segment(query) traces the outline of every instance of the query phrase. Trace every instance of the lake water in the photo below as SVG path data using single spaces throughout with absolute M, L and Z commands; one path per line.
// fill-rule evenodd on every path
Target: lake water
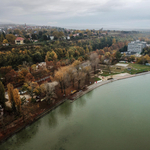
M 150 150 L 150 75 L 145 75 L 136 77 L 113 82 L 98 88 L 85 95 L 72 103 L 67 102 L 62 105 L 45 116 L 30 126 L 15 135 L 8 140 L 0 146 L 0 150 Z

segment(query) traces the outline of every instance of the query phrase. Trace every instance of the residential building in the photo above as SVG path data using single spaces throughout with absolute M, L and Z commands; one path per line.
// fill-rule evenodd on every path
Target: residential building
M 15 41 L 15 44 L 20 44 L 18 45 L 24 44 L 24 38 L 21 37 L 17 37 Z
M 137 41 L 132 41 L 132 42 L 128 44 L 128 52 L 131 53 L 132 52 L 141 54 L 140 53 L 142 52 L 143 48 L 145 48 L 147 43 L 142 41 L 136 40 Z
M 70 40 L 70 36 L 67 36 L 67 40 Z
M 61 39 L 66 40 L 66 37 L 64 36 L 61 37 L 63 38 Z
M 83 63 L 79 65 L 79 69 L 84 68 L 91 65 L 91 62 L 89 61 L 85 61 L 87 62 L 83 62 Z
M 41 69 L 46 69 L 46 62 L 42 62 L 36 65 L 36 70 Z

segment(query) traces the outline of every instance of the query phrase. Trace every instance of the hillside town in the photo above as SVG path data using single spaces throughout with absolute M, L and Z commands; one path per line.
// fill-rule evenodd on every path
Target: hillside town
M 18 128 L 22 128 L 38 118 L 39 116 L 48 112 L 57 106 L 68 100 L 73 101 L 84 94 L 99 86 L 116 80 L 133 76 L 139 73 L 150 71 L 150 47 L 149 49 L 150 38 L 143 33 L 133 31 L 127 32 L 123 31 L 99 30 L 77 30 L 58 28 L 33 26 L 24 25 L 16 26 L 1 27 L 0 38 L 1 45 L 0 48 L 0 92 L 2 96 L 0 98 L 0 140 L 7 138 L 11 133 L 15 132 Z

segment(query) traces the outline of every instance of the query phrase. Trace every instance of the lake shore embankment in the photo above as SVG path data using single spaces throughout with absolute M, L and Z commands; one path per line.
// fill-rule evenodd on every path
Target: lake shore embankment
M 127 74 L 124 76 L 123 77 L 120 73 L 120 76 L 117 77 L 110 80 L 102 81 L 101 79 L 101 82 L 95 83 L 87 87 L 88 88 L 84 91 L 82 91 L 82 90 L 76 93 L 72 96 L 73 100 L 70 101 L 72 102 L 76 100 L 87 93 L 103 85 L 107 85 L 106 84 L 120 80 L 126 79 L 128 78 L 140 76 L 148 74 L 150 74 L 150 70 L 149 72 L 145 72 L 137 74 L 132 75 L 128 74 Z M 53 107 L 44 111 L 37 115 L 32 119 L 32 121 L 26 123 L 20 127 L 18 128 L 14 131 L 7 135 L 2 137 L 0 140 L 0 144 L 4 142 L 9 138 L 18 132 L 19 132 L 23 129 L 30 125 L 36 121 L 50 112 L 62 104 L 66 101 L 68 100 L 67 97 L 66 98 L 61 101 L 60 101 Z
M 101 79 L 101 82 L 95 83 L 89 86 L 88 86 L 86 91 L 80 91 L 73 96 L 73 98 L 72 102 L 76 100 L 87 93 L 93 90 L 94 90 L 94 89 L 106 84 L 120 80 L 126 79 L 130 78 L 144 75 L 149 74 L 150 74 L 150 70 L 149 72 L 145 72 L 137 74 L 135 74 L 131 75 L 127 73 L 125 76 L 122 76 L 123 74 L 114 75 L 115 78 L 114 78 L 110 80 L 102 81 Z M 121 76 L 118 76 L 119 75 Z

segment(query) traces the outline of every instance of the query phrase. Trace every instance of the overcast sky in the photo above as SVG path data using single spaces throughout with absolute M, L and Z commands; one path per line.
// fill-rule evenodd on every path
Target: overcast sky
M 149 11 L 150 4 L 150 0 L 0 0 L 0 23 L 15 23 L 24 24 L 22 23 L 31 24 L 42 25 L 59 26 L 59 27 L 87 29 L 87 28 L 94 29 L 98 29 L 103 27 L 105 29 L 149 29 L 150 21 L 150 9 Z

